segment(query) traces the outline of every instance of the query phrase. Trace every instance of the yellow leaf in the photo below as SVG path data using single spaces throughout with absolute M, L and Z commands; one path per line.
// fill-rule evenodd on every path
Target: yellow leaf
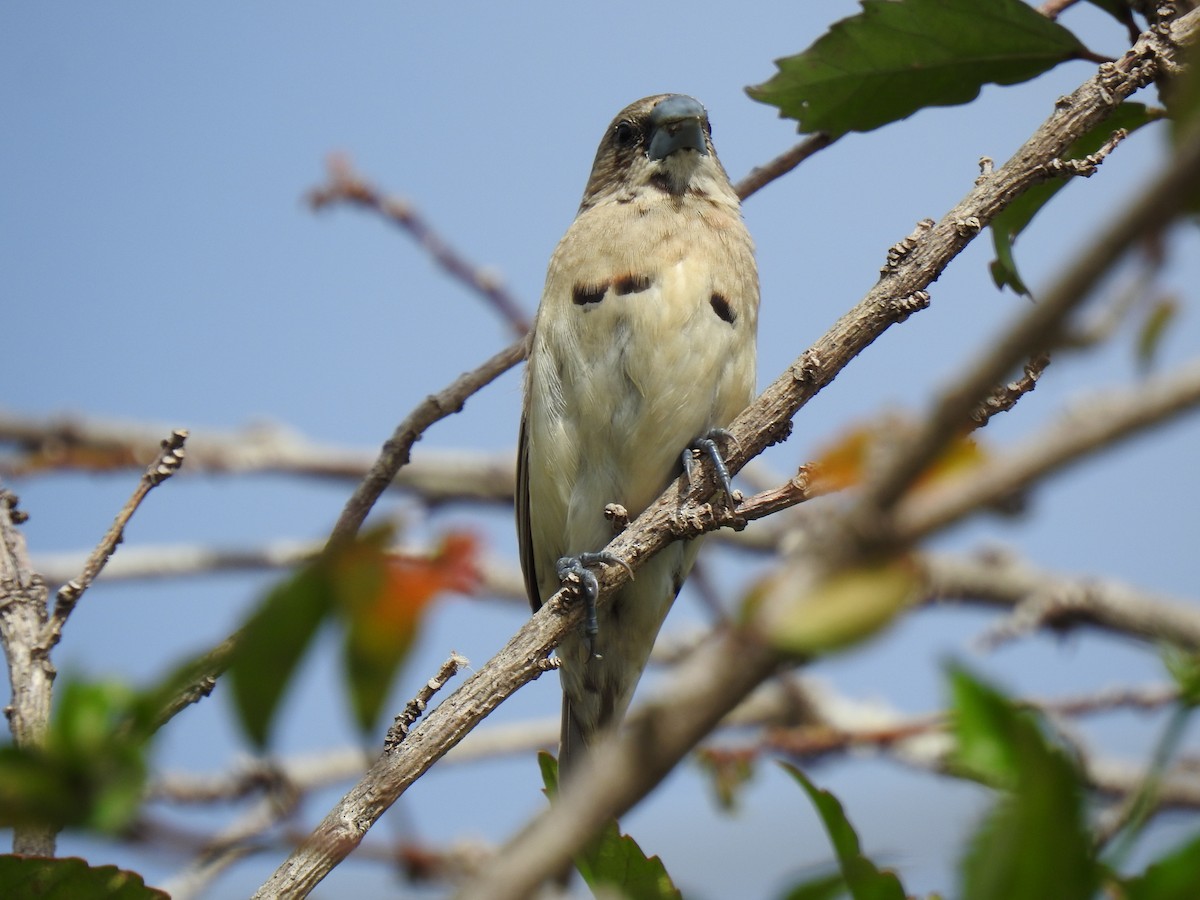
M 889 624 L 900 611 L 918 599 L 921 577 L 916 565 L 907 557 L 898 557 L 836 572 L 812 584 L 808 569 L 791 562 L 769 574 L 753 588 L 745 601 L 751 627 L 778 649 L 788 654 L 815 656 L 835 651 L 868 638 Z

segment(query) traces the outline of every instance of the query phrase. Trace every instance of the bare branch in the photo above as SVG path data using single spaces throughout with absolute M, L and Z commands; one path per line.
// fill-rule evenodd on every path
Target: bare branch
M 184 444 L 188 436 L 187 430 L 174 430 L 168 439 L 161 441 L 159 455 L 144 472 L 137 487 L 85 564 L 79 576 L 66 582 L 57 592 L 55 608 L 48 624 L 44 645 L 47 650 L 56 645 L 61 637 L 62 628 L 81 597 L 101 571 L 124 538 L 124 529 L 148 493 L 177 472 L 184 459 Z
M 974 468 L 969 472 L 930 486 L 905 499 L 895 512 L 896 539 L 911 543 L 982 507 L 987 502 L 1013 495 L 1051 472 L 1115 445 L 1119 441 L 1200 406 L 1200 360 L 1170 374 L 1147 380 L 1134 389 L 1117 392 L 1109 390 L 1103 396 L 1079 407 L 1059 422 L 1004 454 Z
M 384 444 L 374 465 L 348 501 L 330 535 L 330 543 L 351 538 L 357 533 L 374 504 L 409 459 L 411 447 L 432 424 L 460 410 L 469 397 L 524 359 L 527 352 L 527 341 L 522 339 L 504 349 L 473 371 L 462 375 L 440 393 L 429 396 L 398 425 L 392 437 Z
M 143 467 L 159 453 L 162 426 L 67 417 L 32 417 L 0 411 L 0 442 L 16 444 L 28 454 L 22 459 L 0 459 L 0 475 L 29 477 L 46 472 L 73 470 L 110 472 Z M 188 473 L 276 473 L 358 481 L 369 472 L 378 452 L 318 444 L 280 427 L 257 426 L 236 432 L 194 431 L 188 440 Z M 493 453 L 459 450 L 441 450 L 414 458 L 395 478 L 395 485 L 413 490 L 427 503 L 467 500 L 510 503 L 514 492 L 514 457 L 511 452 Z
M 740 199 L 744 200 L 773 181 L 788 173 L 817 152 L 831 145 L 837 139 L 824 132 L 818 132 L 811 135 L 777 157 L 760 167 L 756 167 L 734 185 L 734 189 Z
M 430 227 L 409 202 L 401 198 L 384 196 L 355 172 L 349 160 L 342 156 L 333 156 L 328 163 L 329 182 L 326 186 L 314 189 L 308 194 L 308 201 L 314 210 L 321 210 L 337 203 L 354 204 L 374 211 L 394 225 L 409 233 L 443 270 L 482 296 L 503 317 L 519 337 L 529 333 L 530 322 L 517 300 L 507 291 L 496 277 L 468 261 Z
M 1200 611 L 1194 602 L 1157 596 L 1129 585 L 1090 577 L 1072 577 L 1040 569 L 1004 553 L 984 553 L 973 558 L 939 554 L 926 554 L 921 559 L 932 599 L 955 599 L 1012 609 L 1011 616 L 988 631 L 988 646 L 1042 628 L 1060 629 L 1087 624 L 1124 635 L 1138 637 L 1153 642 L 1169 642 L 1195 650 L 1200 649 Z
M 1023 376 L 1000 387 L 994 388 L 988 396 L 970 413 L 970 425 L 974 428 L 985 427 L 994 415 L 1011 410 L 1024 395 L 1034 390 L 1040 377 L 1052 361 L 1048 352 L 1037 352 L 1025 365 Z
M 393 749 L 406 738 L 412 726 L 425 711 L 430 701 L 460 669 L 470 664 L 466 658 L 454 652 L 443 664 L 436 675 L 428 680 L 415 697 L 410 701 L 389 730 L 385 740 L 385 751 Z
M 1072 266 L 1066 269 L 1054 286 L 1004 333 L 989 341 L 970 370 L 957 376 L 952 386 L 943 390 L 921 431 L 912 438 L 870 488 L 873 503 L 882 509 L 890 508 L 930 461 L 968 423 L 971 414 L 995 383 L 1028 354 L 1046 349 L 1056 338 L 1067 316 L 1087 297 L 1092 289 L 1132 244 L 1173 217 L 1196 184 L 1200 182 L 1200 141 L 1194 138 L 1181 146 L 1173 161 L 1125 213 L 1094 238 Z M 1011 160 L 995 177 L 1012 165 Z M 1142 68 L 1155 68 L 1148 61 Z

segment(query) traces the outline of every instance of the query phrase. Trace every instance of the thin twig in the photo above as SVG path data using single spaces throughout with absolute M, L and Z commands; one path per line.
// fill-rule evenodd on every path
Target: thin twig
M 981 428 L 987 425 L 993 416 L 1011 410 L 1022 397 L 1034 390 L 1041 376 L 1052 360 L 1049 353 L 1042 351 L 1037 353 L 1025 364 L 1023 376 L 993 390 L 970 414 L 970 428 Z
M 521 339 L 503 350 L 474 370 L 461 376 L 439 393 L 428 397 L 399 424 L 391 437 L 383 446 L 377 459 L 344 508 L 330 535 L 330 543 L 352 538 L 358 532 L 374 504 L 395 478 L 398 471 L 409 461 L 411 447 L 432 424 L 461 410 L 468 398 L 522 360 L 527 352 L 527 339 Z
M 734 185 L 734 189 L 740 199 L 744 200 L 775 180 L 788 173 L 817 152 L 831 145 L 837 139 L 824 132 L 817 132 L 804 139 L 774 159 L 763 165 L 755 168 Z
M 406 738 L 412 726 L 425 711 L 430 701 L 461 668 L 469 665 L 469 660 L 454 651 L 440 668 L 437 674 L 428 680 L 396 719 L 388 732 L 384 743 L 385 751 L 392 751 Z
M 181 467 L 185 455 L 184 446 L 189 433 L 185 430 L 174 430 L 168 439 L 161 442 L 159 456 L 146 469 L 133 493 L 88 559 L 80 575 L 60 587 L 57 593 L 54 611 L 48 624 L 45 645 L 48 650 L 56 645 L 61 637 L 62 628 L 81 597 L 104 567 L 123 539 L 126 525 L 150 491 L 169 478 Z
M 355 172 L 349 160 L 342 156 L 333 156 L 328 163 L 329 184 L 309 191 L 308 200 L 314 210 L 320 210 L 339 202 L 355 204 L 374 211 L 396 226 L 409 233 L 443 270 L 484 297 L 505 320 L 518 336 L 524 336 L 530 330 L 530 322 L 517 300 L 507 291 L 497 278 L 467 260 L 444 239 L 434 231 L 409 202 L 400 198 L 385 196 Z

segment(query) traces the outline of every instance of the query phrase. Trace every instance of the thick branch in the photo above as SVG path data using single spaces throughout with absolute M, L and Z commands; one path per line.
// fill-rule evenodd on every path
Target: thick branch
M 27 517 L 17 509 L 17 497 L 0 486 L 0 639 L 3 643 L 12 693 L 11 702 L 5 709 L 15 746 L 35 749 L 44 743 L 49 723 L 52 687 L 55 670 L 45 649 L 43 639 L 48 613 L 46 585 L 29 563 L 24 537 L 18 527 Z M 55 830 L 42 826 L 19 826 L 14 828 L 13 851 L 19 854 L 53 856 L 55 851 Z

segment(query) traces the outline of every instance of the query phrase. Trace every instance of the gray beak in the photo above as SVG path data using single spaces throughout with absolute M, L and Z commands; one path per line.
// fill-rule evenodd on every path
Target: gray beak
M 664 99 L 654 108 L 649 117 L 650 137 L 647 147 L 647 156 L 654 160 L 660 160 L 681 149 L 692 149 L 704 155 L 708 154 L 704 126 L 706 115 L 704 107 L 694 98 L 684 95 L 675 94 Z

